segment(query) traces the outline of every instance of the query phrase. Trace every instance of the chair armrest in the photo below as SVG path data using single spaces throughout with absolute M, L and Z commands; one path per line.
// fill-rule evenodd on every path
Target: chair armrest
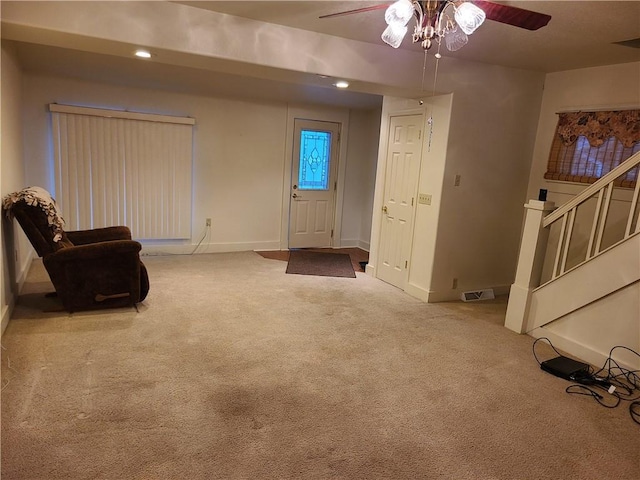
M 59 264 L 78 261 L 96 260 L 110 257 L 115 258 L 119 256 L 128 256 L 132 254 L 137 258 L 142 246 L 139 242 L 131 240 L 114 240 L 83 245 L 77 245 L 59 250 L 53 254 L 47 256 L 45 260 L 50 264 L 54 263 Z
M 130 229 L 126 226 L 112 226 L 114 227 L 109 227 L 87 230 L 73 231 L 65 232 L 69 240 L 75 245 L 83 245 L 116 240 L 131 240 L 131 234 Z

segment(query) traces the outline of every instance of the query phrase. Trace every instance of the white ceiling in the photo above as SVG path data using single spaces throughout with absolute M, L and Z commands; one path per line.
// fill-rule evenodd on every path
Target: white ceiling
M 590 0 L 568 1 L 561 0 L 547 1 L 502 1 L 501 3 L 551 15 L 552 19 L 548 25 L 536 31 L 531 31 L 487 20 L 469 39 L 469 43 L 457 52 L 441 51 L 443 55 L 474 61 L 530 70 L 549 72 L 636 61 L 640 60 L 640 50 L 612 43 L 640 38 L 640 1 L 594 1 Z M 380 35 L 386 26 L 384 19 L 384 10 L 376 10 L 368 12 L 323 19 L 319 16 L 373 5 L 388 4 L 392 2 L 355 0 L 347 1 L 190 1 L 178 2 L 196 7 L 248 18 L 381 45 Z M 412 44 L 408 35 L 401 48 L 420 50 L 421 46 Z
M 533 32 L 490 21 L 485 22 L 469 39 L 469 43 L 458 52 L 442 52 L 443 56 L 543 72 L 559 71 L 594 66 L 640 61 L 640 50 L 611 43 L 640 37 L 640 1 L 583 1 L 511 1 L 503 3 L 549 14 L 552 18 L 548 26 Z M 187 67 L 178 63 L 150 63 L 122 57 L 115 48 L 112 55 L 94 54 L 78 45 L 72 49 L 57 47 L 44 36 L 35 43 L 15 43 L 23 67 L 27 70 L 149 88 L 164 88 L 191 93 L 243 96 L 250 92 L 252 97 L 289 101 L 310 101 L 356 108 L 380 107 L 380 96 L 364 93 L 339 91 L 318 86 L 318 78 L 307 78 L 300 73 L 291 76 L 292 80 L 287 84 L 263 77 L 257 69 L 241 76 Z M 174 2 L 215 11 L 380 45 L 393 50 L 382 43 L 379 36 L 385 26 L 383 10 L 325 19 L 318 18 L 323 15 L 386 2 L 374 1 L 208 1 Z M 401 48 L 421 50 L 407 38 Z

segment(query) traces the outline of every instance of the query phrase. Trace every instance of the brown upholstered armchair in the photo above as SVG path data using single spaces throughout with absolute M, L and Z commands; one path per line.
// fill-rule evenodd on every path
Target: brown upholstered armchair
M 149 284 L 147 271 L 139 256 L 142 244 L 132 240 L 129 228 L 125 226 L 110 227 L 91 230 L 65 232 L 63 228 L 64 222 L 58 211 L 55 201 L 47 191 L 39 187 L 31 187 L 6 196 L 2 203 L 10 217 L 16 218 L 39 256 L 43 258 L 43 262 L 64 308 L 70 312 L 84 310 L 125 306 L 132 306 L 144 300 L 149 290 Z

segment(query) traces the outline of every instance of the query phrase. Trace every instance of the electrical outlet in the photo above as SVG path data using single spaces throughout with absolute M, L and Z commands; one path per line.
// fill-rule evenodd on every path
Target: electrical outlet
M 209 227 L 211 226 L 211 218 L 206 218 L 206 226 Z
M 431 205 L 432 197 L 432 195 L 430 194 L 419 193 L 419 202 L 420 204 Z
M 461 176 L 462 175 L 456 174 L 454 180 L 454 186 L 460 186 Z

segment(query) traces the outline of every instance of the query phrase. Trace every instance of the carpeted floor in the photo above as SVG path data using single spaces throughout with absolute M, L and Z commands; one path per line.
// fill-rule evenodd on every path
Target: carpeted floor
M 564 392 L 567 382 L 541 371 L 531 355 L 532 338 L 504 329 L 505 299 L 468 303 L 425 304 L 384 283 L 358 272 L 356 279 L 285 274 L 286 263 L 247 253 L 144 257 L 151 277 L 150 295 L 140 308 L 72 314 L 41 312 L 55 301 L 41 296 L 52 287 L 39 261 L 34 264 L 14 315 L 2 339 L 2 479 L 428 479 L 485 480 L 538 479 L 637 479 L 640 466 L 640 431 L 625 409 L 604 409 L 590 398 L 569 396 Z

